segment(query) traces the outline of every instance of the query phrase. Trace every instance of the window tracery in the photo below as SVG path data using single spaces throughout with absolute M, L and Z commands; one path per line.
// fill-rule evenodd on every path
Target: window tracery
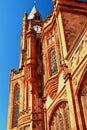
M 20 95 L 20 89 L 17 85 L 15 95 L 16 95 L 15 98 L 16 96 L 16 101 L 19 101 Z
M 69 114 L 68 103 L 67 102 L 63 102 L 59 105 L 58 106 L 56 109 L 56 111 L 55 109 L 51 119 L 49 126 L 50 126 L 50 130 L 54 130 L 52 129 L 55 128 L 55 130 L 70 130 L 70 118 Z
M 19 105 L 17 104 L 15 104 L 14 109 L 14 127 L 17 127 L 18 123 L 18 117 L 19 109 Z
M 15 88 L 14 97 L 14 108 L 13 121 L 13 127 L 17 127 L 18 123 L 18 118 L 19 110 L 19 106 L 20 100 L 19 102 L 20 98 L 20 88 L 18 84 Z

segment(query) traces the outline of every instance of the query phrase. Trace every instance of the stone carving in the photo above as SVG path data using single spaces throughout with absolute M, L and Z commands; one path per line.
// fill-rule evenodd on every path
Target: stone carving
M 73 55 L 70 61 L 71 65 L 71 71 L 73 72 L 75 70 L 79 63 L 80 63 L 87 53 L 87 47 L 86 34 L 80 43 L 78 48 L 74 54 Z
M 22 116 L 22 117 L 18 119 L 18 124 L 20 124 L 20 125 L 24 123 L 25 121 L 30 122 L 31 120 L 31 115 L 26 115 Z

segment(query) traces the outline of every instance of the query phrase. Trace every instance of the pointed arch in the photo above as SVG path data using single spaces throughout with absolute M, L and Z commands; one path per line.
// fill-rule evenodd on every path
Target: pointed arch
M 50 114 L 49 120 L 49 122 L 54 112 L 58 106 L 61 102 L 67 102 L 67 101 L 66 97 L 65 99 L 61 99 L 54 105 L 52 110 Z
M 79 80 L 77 89 L 75 93 L 76 93 L 77 96 L 82 82 L 86 73 L 87 73 L 87 64 L 84 68 L 84 69 L 81 75 Z
M 15 86 L 15 91 L 14 89 L 15 93 L 14 91 L 15 95 L 14 93 L 15 97 L 15 102 L 18 102 L 20 99 L 20 85 L 17 83 Z
M 82 122 L 83 128 L 86 129 L 87 129 L 87 69 L 86 67 L 82 74 L 81 80 L 79 82 L 79 88 L 77 92 L 79 93 L 77 93 L 79 105 L 80 111 Z
M 68 102 L 65 100 L 61 100 L 63 101 L 59 101 L 56 105 L 51 114 L 49 122 L 49 130 L 54 130 L 52 129 L 57 130 L 61 130 L 59 129 L 64 130 L 70 130 L 70 117 L 69 113 Z

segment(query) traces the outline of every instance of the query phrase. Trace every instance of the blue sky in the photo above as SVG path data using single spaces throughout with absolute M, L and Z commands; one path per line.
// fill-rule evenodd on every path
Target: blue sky
M 10 74 L 11 69 L 15 68 L 17 71 L 19 63 L 20 49 L 20 37 L 22 26 L 22 21 L 24 13 L 25 12 L 29 13 L 31 10 L 34 4 L 34 0 L 0 0 L 0 130 L 6 130 L 7 124 L 7 116 L 8 110 L 9 92 Z M 42 15 L 43 20 L 44 19 L 51 13 L 52 7 L 52 1 L 50 0 L 36 0 L 36 5 L 39 11 Z

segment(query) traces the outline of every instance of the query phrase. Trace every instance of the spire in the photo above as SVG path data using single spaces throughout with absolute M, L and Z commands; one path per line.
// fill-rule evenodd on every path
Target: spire
M 36 2 L 34 0 L 34 5 L 28 17 L 28 19 L 33 19 L 36 13 L 38 12 L 39 13 L 36 7 Z
M 36 1 L 34 1 L 34 5 L 36 8 Z

